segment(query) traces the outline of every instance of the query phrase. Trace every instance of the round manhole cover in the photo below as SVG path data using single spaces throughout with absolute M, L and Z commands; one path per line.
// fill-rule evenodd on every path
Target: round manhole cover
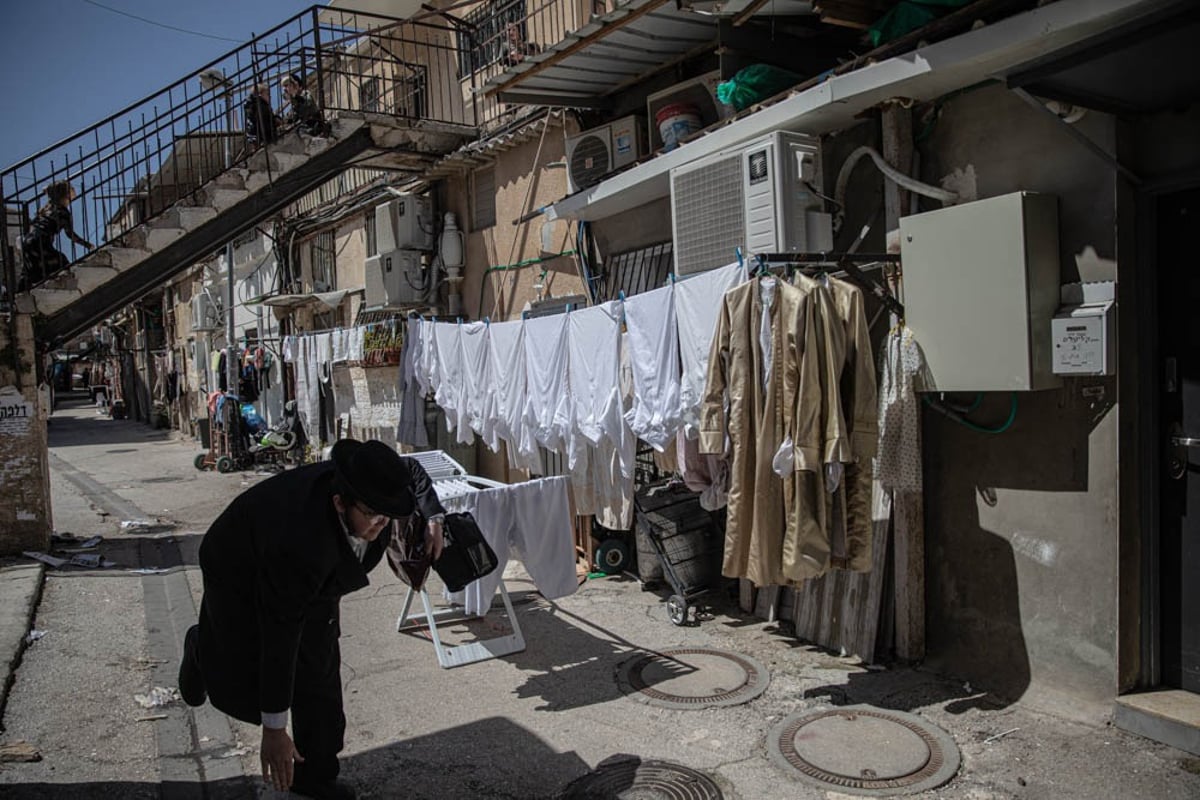
M 786 771 L 822 788 L 879 796 L 914 793 L 929 790 L 944 784 L 954 776 L 960 763 L 959 751 L 948 733 L 913 715 L 863 706 L 846 706 L 831 710 L 793 714 L 783 720 L 770 734 L 769 751 L 773 760 Z
M 661 761 L 644 761 L 633 758 L 602 765 L 568 785 L 563 795 L 563 800 L 723 800 L 723 795 L 715 782 L 701 772 L 683 766 Z
M 640 654 L 620 664 L 617 671 L 617 680 L 621 691 L 642 701 L 658 706 L 675 709 L 697 709 L 746 703 L 762 694 L 769 684 L 769 674 L 764 666 L 754 659 L 740 654 L 707 648 L 677 648 L 654 653 Z

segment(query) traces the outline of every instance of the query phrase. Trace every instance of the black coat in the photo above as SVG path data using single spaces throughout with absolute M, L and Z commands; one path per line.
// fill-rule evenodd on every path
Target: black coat
M 351 549 L 332 503 L 333 462 L 324 462 L 283 472 L 241 493 L 214 522 L 203 538 L 199 552 L 205 592 L 200 621 L 200 662 L 210 697 L 215 707 L 245 721 L 258 722 L 261 712 L 286 711 L 292 704 L 298 652 L 303 648 L 332 646 L 338 637 L 337 610 L 339 597 L 369 585 L 367 574 L 380 562 L 387 544 L 384 534 L 370 544 L 361 563 Z M 425 470 L 414 460 L 402 459 L 410 474 L 400 482 L 413 510 L 427 517 L 444 512 Z
M 244 126 L 247 141 L 253 144 L 270 144 L 278 138 L 278 130 L 279 120 L 266 99 L 256 94 L 251 94 L 243 104 Z

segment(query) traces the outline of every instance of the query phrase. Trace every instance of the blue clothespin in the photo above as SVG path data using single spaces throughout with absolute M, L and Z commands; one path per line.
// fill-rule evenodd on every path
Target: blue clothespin
M 677 279 L 676 273 L 673 271 L 669 273 L 670 282 L 671 284 L 675 284 Z
M 743 252 L 741 246 L 735 248 L 735 254 L 740 268 L 745 266 L 745 265 Z
M 456 318 L 456 324 L 460 326 L 461 326 L 462 322 L 462 320 L 461 316 L 457 317 Z
M 485 326 L 490 328 L 490 317 L 485 316 L 483 320 L 485 322 Z
M 756 256 L 757 265 L 756 274 L 765 274 L 768 270 L 767 262 L 763 255 L 760 254 Z
M 524 321 L 529 319 L 529 313 L 527 310 L 523 310 L 522 313 L 522 320 Z
M 619 290 L 618 295 L 618 299 L 623 302 L 624 302 L 626 298 L 625 294 L 623 290 Z

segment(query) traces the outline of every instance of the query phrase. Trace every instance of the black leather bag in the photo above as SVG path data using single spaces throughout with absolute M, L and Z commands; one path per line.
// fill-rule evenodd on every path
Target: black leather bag
M 433 563 L 433 568 L 438 574 L 449 591 L 459 592 L 472 582 L 489 574 L 496 569 L 498 562 L 495 552 L 487 542 L 474 519 L 470 513 L 452 513 L 445 516 L 443 524 L 444 548 L 438 560 Z

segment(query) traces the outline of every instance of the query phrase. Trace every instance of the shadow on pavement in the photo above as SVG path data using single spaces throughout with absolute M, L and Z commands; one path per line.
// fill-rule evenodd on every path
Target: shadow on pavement
M 371 800 L 444 800 L 451 798 L 490 800 L 549 800 L 559 796 L 566 785 L 587 772 L 590 767 L 574 752 L 558 753 L 534 733 L 504 718 L 493 717 L 420 737 L 397 742 L 344 757 L 342 776 Z M 156 784 L 129 782 L 4 784 L 0 792 L 8 800 L 149 800 L 236 800 L 259 797 L 260 783 L 256 776 L 210 783 L 180 783 Z M 263 793 L 264 800 L 274 795 Z

